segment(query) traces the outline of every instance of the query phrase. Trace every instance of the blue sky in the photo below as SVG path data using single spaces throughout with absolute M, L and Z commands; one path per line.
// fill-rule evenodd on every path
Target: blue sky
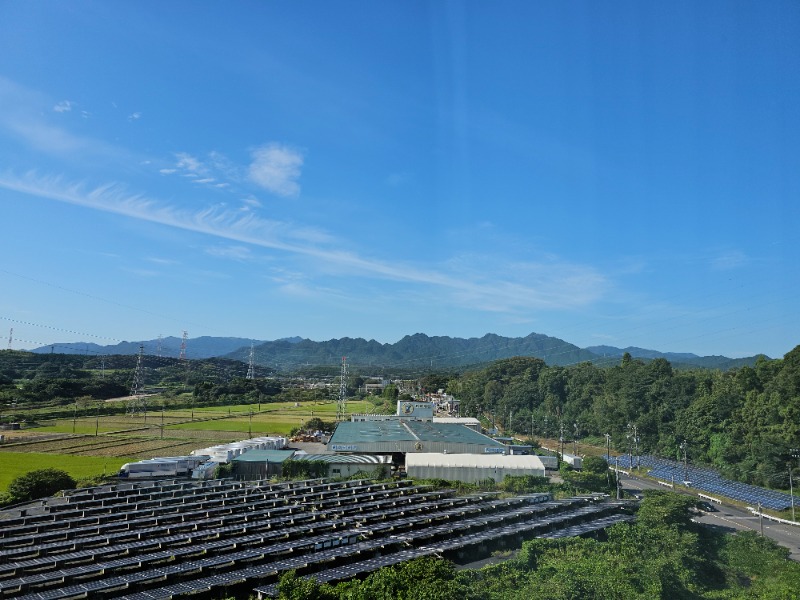
M 349 336 L 391 342 L 417 332 L 458 337 L 544 333 L 584 347 L 601 344 L 733 356 L 763 353 L 778 358 L 800 343 L 798 248 L 800 209 L 800 5 L 796 2 L 322 2 L 30 2 L 0 3 L 0 340 L 13 328 L 13 348 L 27 348 L 58 341 L 113 342 L 190 334 L 274 339 L 294 335 L 320 340 Z

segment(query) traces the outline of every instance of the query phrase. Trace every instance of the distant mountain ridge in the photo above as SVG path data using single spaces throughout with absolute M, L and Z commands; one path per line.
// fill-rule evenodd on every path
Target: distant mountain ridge
M 271 366 L 285 371 L 305 365 L 339 365 L 342 357 L 347 357 L 348 363 L 361 366 L 421 368 L 453 368 L 485 363 L 515 356 L 536 356 L 553 365 L 565 365 L 596 360 L 597 356 L 565 341 L 541 334 L 533 333 L 523 338 L 508 338 L 489 333 L 480 338 L 463 339 L 444 336 L 430 336 L 419 333 L 406 336 L 394 344 L 382 344 L 374 340 L 347 338 L 316 342 L 307 339 L 296 343 L 286 341 L 266 342 L 255 347 L 255 359 L 258 364 Z M 231 359 L 248 360 L 249 349 L 243 348 L 226 356 Z
M 170 336 L 159 339 L 132 342 L 124 341 L 117 344 L 103 346 L 93 343 L 76 342 L 72 343 L 58 343 L 34 349 L 33 353 L 47 353 L 51 352 L 71 354 L 133 355 L 138 354 L 140 346 L 144 346 L 144 353 L 148 355 L 157 355 L 174 358 L 179 358 L 182 339 L 177 337 Z M 186 357 L 190 359 L 202 359 L 223 356 L 243 347 L 249 348 L 251 344 L 261 344 L 265 341 L 247 338 L 202 336 L 195 338 L 190 338 L 187 342 Z
M 357 338 L 344 338 L 318 342 L 297 337 L 266 341 L 247 338 L 205 336 L 187 339 L 186 354 L 188 359 L 227 358 L 247 362 L 253 345 L 255 362 L 259 365 L 289 371 L 306 366 L 331 366 L 340 364 L 342 357 L 347 357 L 348 363 L 362 367 L 385 367 L 419 369 L 462 368 L 517 356 L 539 357 L 552 366 L 566 366 L 582 362 L 592 362 L 600 366 L 616 365 L 625 353 L 642 360 L 665 359 L 678 368 L 693 368 L 726 369 L 755 363 L 756 357 L 733 359 L 722 356 L 703 357 L 690 353 L 667 353 L 635 347 L 594 346 L 581 348 L 558 338 L 536 333 L 523 337 L 511 338 L 489 333 L 479 338 L 456 338 L 415 333 L 391 344 Z M 32 352 L 41 353 L 54 352 L 72 354 L 134 355 L 143 345 L 145 354 L 178 358 L 182 340 L 176 336 L 147 341 L 127 342 L 104 346 L 86 342 L 59 343 L 37 348 Z
M 646 360 L 661 358 L 665 359 L 675 366 L 695 367 L 725 370 L 742 366 L 752 366 L 758 356 L 736 359 L 720 356 L 701 356 L 691 353 L 683 353 L 663 352 L 635 347 L 629 347 L 622 349 L 605 345 L 588 347 L 584 349 L 607 359 L 611 358 L 620 359 L 626 352 L 634 358 Z

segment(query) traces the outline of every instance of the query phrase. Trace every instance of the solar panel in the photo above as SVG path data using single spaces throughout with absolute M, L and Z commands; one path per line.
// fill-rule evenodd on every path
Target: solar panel
M 115 510 L 125 518 L 107 519 L 102 514 L 86 514 L 67 524 L 66 533 L 76 539 L 40 540 L 24 548 L 0 548 L 1 569 L 0 586 L 28 587 L 29 597 L 43 597 L 52 592 L 150 598 L 211 590 L 223 586 L 275 581 L 279 573 L 293 567 L 309 573 L 334 569 L 348 577 L 383 563 L 404 560 L 402 552 L 433 552 L 438 544 L 449 547 L 481 539 L 495 530 L 516 534 L 528 520 L 539 520 L 537 527 L 551 527 L 547 512 L 561 510 L 578 514 L 586 503 L 535 504 L 531 498 L 500 499 L 488 494 L 454 498 L 452 490 L 437 491 L 405 481 L 397 483 L 313 481 L 272 485 L 267 484 L 218 483 L 211 485 L 178 486 L 164 494 L 164 486 L 130 487 L 124 491 L 106 489 L 102 494 L 124 498 L 126 503 Z M 426 549 L 406 548 L 408 542 Z M 156 566 L 162 561 L 170 561 L 167 567 Z M 138 501 L 147 496 L 155 500 Z M 191 576 L 191 581 L 176 579 Z M 55 586 L 44 590 L 35 587 Z

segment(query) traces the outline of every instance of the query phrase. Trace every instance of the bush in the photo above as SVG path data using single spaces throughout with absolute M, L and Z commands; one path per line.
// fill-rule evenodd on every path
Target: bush
M 16 478 L 9 484 L 7 493 L 10 498 L 11 503 L 20 503 L 51 496 L 61 490 L 76 488 L 76 484 L 73 478 L 63 470 L 48 468 L 29 472 Z

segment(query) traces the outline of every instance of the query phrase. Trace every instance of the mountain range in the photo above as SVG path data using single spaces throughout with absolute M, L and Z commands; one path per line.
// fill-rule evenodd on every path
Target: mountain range
M 676 368 L 704 368 L 725 370 L 735 367 L 754 364 L 757 356 L 735 359 L 722 356 L 700 356 L 690 353 L 667 353 L 635 347 L 594 346 L 581 348 L 558 338 L 536 333 L 523 337 L 512 338 L 491 334 L 469 339 L 433 336 L 417 333 L 392 344 L 385 344 L 361 338 L 344 338 L 318 342 L 297 337 L 268 341 L 245 338 L 204 336 L 187 340 L 185 354 L 188 359 L 226 358 L 248 362 L 252 346 L 255 364 L 289 372 L 305 366 L 332 366 L 340 364 L 342 357 L 347 357 L 348 364 L 363 367 L 406 369 L 452 369 L 488 363 L 495 360 L 517 356 L 533 356 L 543 359 L 547 364 L 565 366 L 587 361 L 600 365 L 616 365 L 625 353 L 646 361 L 664 357 Z M 128 355 L 137 354 L 142 347 L 144 354 L 178 358 L 181 352 L 182 338 L 167 337 L 147 341 L 127 342 L 104 346 L 87 342 L 56 343 L 31 350 L 37 353 Z

